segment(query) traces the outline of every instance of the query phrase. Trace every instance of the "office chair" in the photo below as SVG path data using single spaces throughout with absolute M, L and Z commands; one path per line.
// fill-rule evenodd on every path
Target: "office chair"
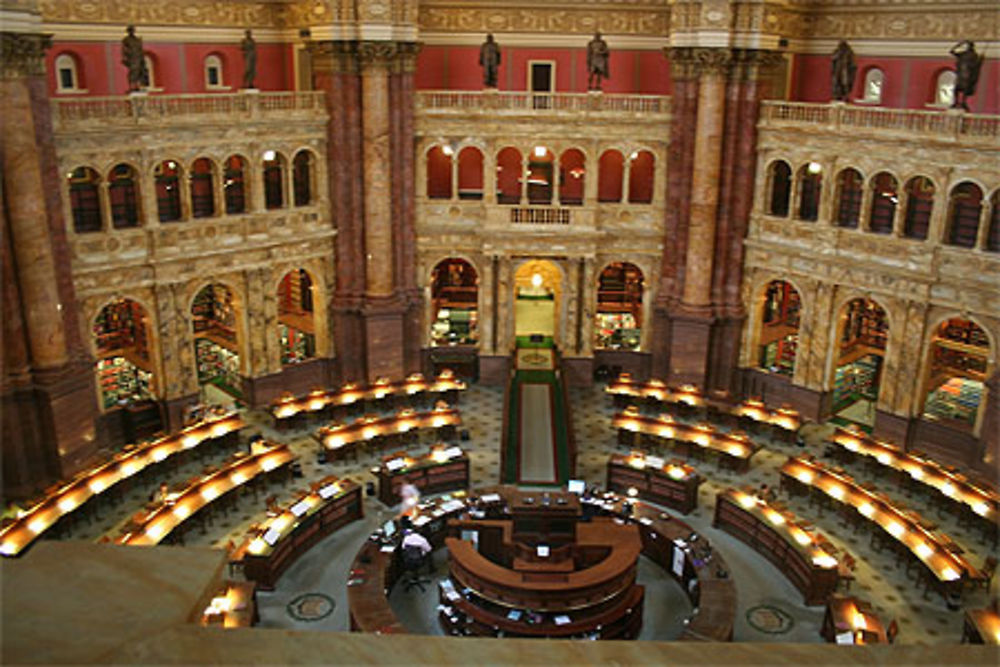
M 426 559 L 419 546 L 408 546 L 403 549 L 403 560 L 405 584 L 405 591 L 408 592 L 414 587 L 419 588 L 421 592 L 426 592 L 424 584 L 430 584 L 430 580 L 422 578 L 418 575 L 421 568 L 425 563 Z

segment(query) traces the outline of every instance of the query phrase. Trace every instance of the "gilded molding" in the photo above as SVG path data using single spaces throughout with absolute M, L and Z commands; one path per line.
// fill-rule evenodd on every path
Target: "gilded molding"
M 783 61 L 784 57 L 782 52 L 751 49 L 735 49 L 733 53 L 733 63 L 732 76 L 742 81 L 750 81 L 759 79 L 763 75 L 769 74 L 770 70 Z
M 667 37 L 670 27 L 670 11 L 667 3 L 642 1 L 614 2 L 605 0 L 601 2 L 578 2 L 569 8 L 565 4 L 549 7 L 543 2 L 521 2 L 500 6 L 495 3 L 475 4 L 471 2 L 420 2 L 418 23 L 420 31 L 433 32 L 553 33 L 591 35 L 596 29 L 607 34 Z
M 99 2 L 80 0 L 39 0 L 39 7 L 44 23 L 87 23 L 124 25 L 128 24 L 169 26 L 178 25 L 205 26 L 279 27 L 286 7 L 282 4 L 272 2 L 227 0 L 208 2 L 201 0 L 173 0 L 169 2 L 149 2 L 145 0 L 104 0 Z
M 41 75 L 45 74 L 44 57 L 45 51 L 51 47 L 52 43 L 51 35 L 16 33 L 0 32 L 0 63 L 0 77 L 7 79 Z
M 413 72 L 416 65 L 416 57 L 422 45 L 416 42 L 374 41 L 346 41 L 335 40 L 310 42 L 308 46 L 314 60 L 314 68 L 321 72 L 326 69 L 338 73 L 356 74 L 366 69 L 382 68 L 397 72 Z

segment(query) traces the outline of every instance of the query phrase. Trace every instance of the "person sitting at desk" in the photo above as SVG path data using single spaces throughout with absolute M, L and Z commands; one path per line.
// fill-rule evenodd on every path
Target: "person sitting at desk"
M 150 502 L 158 504 L 166 503 L 169 498 L 169 487 L 167 482 L 161 482 L 158 488 L 150 495 Z
M 420 549 L 421 555 L 425 556 L 432 551 L 433 547 L 423 535 L 411 529 L 406 529 L 401 545 L 404 550 L 409 547 L 415 547 Z

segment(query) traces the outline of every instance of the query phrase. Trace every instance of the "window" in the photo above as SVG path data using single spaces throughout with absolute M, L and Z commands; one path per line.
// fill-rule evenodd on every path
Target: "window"
M 875 176 L 872 182 L 873 193 L 870 211 L 870 231 L 881 234 L 892 234 L 896 207 L 898 203 L 898 196 L 897 192 L 898 186 L 896 179 L 890 174 L 886 172 L 881 172 Z
M 241 156 L 230 156 L 225 162 L 224 185 L 224 194 L 226 210 L 226 214 L 235 214 L 244 213 L 246 209 L 245 168 L 246 161 Z
M 955 72 L 950 70 L 944 70 L 937 76 L 934 97 L 933 106 L 950 107 L 954 104 L 954 99 L 956 76 Z
M 862 101 L 872 104 L 880 104 L 882 101 L 884 82 L 884 74 L 882 70 L 873 67 L 868 70 L 865 75 Z
M 157 87 L 157 78 L 154 58 L 148 53 L 144 55 L 144 59 L 147 75 L 147 85 L 144 87 L 149 90 L 162 90 Z
M 205 84 L 206 89 L 210 89 L 229 88 L 224 84 L 223 69 L 222 59 L 217 54 L 211 54 L 206 57 L 204 62 Z
M 904 223 L 904 236 L 922 240 L 927 238 L 931 214 L 933 207 L 933 200 L 935 189 L 933 184 L 927 177 L 917 176 L 908 181 L 906 185 L 906 211 Z
M 190 176 L 191 212 L 193 218 L 212 217 L 215 212 L 214 177 L 214 168 L 210 160 L 206 158 L 200 158 L 193 163 Z
M 798 214 L 798 219 L 805 221 L 816 221 L 818 217 L 822 182 L 822 166 L 816 162 L 811 162 L 801 168 L 799 172 L 799 182 L 800 198 Z
M 863 190 L 863 178 L 857 170 L 849 168 L 840 172 L 838 176 L 838 202 L 836 218 L 836 225 L 843 228 L 858 228 Z
M 119 229 L 139 226 L 139 197 L 137 185 L 137 175 L 133 168 L 125 164 L 119 164 L 112 169 L 109 178 L 109 197 L 113 228 Z
M 181 220 L 181 205 L 179 171 L 179 165 L 174 160 L 166 160 L 157 165 L 154 174 L 159 222 L 169 222 Z
M 312 201 L 312 156 L 308 151 L 304 150 L 297 153 L 293 160 L 293 182 L 294 206 L 300 206 L 309 205 Z
M 946 242 L 951 245 L 967 248 L 973 248 L 976 243 L 983 199 L 982 190 L 972 182 L 963 182 L 956 186 L 952 191 L 949 204 L 948 232 Z
M 76 58 L 72 55 L 68 53 L 62 53 L 55 59 L 56 81 L 56 89 L 58 93 L 85 93 L 80 80 L 80 73 Z
M 283 188 L 284 172 L 282 156 L 278 155 L 275 151 L 269 150 L 264 153 L 263 173 L 265 201 L 265 207 L 270 210 L 284 207 L 284 195 Z
M 85 167 L 77 167 L 68 176 L 68 181 L 74 232 L 79 233 L 99 232 L 102 228 L 99 194 L 99 176 L 95 170 Z
M 780 160 L 771 164 L 770 182 L 771 190 L 768 211 L 770 215 L 784 217 L 788 216 L 791 185 L 791 170 L 788 164 Z

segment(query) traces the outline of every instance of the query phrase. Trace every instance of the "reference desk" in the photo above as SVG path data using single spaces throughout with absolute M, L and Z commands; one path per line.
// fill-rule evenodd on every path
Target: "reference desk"
M 262 590 L 273 590 L 282 573 L 300 556 L 317 542 L 341 527 L 363 517 L 361 486 L 350 480 L 328 476 L 312 485 L 310 490 L 300 495 L 285 509 L 250 530 L 231 558 L 231 562 L 242 563 L 244 577 L 256 582 Z
M 212 598 L 209 604 L 202 613 L 200 624 L 204 626 L 230 628 L 251 627 L 259 621 L 258 610 L 256 600 L 256 585 L 251 581 L 241 581 L 239 582 L 227 582 L 220 594 Z
M 614 454 L 610 457 L 607 465 L 606 486 L 609 490 L 621 493 L 628 493 L 633 487 L 639 497 L 677 510 L 687 515 L 697 507 L 698 489 L 703 480 L 692 467 L 675 460 L 666 462 L 661 458 L 639 452 L 633 452 L 628 456 Z
M 79 508 L 92 498 L 108 491 L 116 485 L 177 454 L 210 443 L 222 445 L 235 440 L 238 432 L 245 424 L 241 416 L 235 413 L 224 413 L 190 426 L 173 435 L 149 442 L 127 447 L 110 460 L 83 471 L 49 493 L 22 516 L 0 530 L 0 553 L 4 556 L 17 556 L 39 536 L 63 517 Z
M 457 410 L 440 401 L 432 411 L 417 412 L 411 409 L 404 409 L 391 416 L 366 416 L 347 424 L 335 423 L 317 430 L 313 437 L 332 455 L 339 456 L 348 451 L 356 451 L 356 446 L 369 445 L 373 447 L 392 446 L 400 444 L 398 439 L 422 429 L 436 429 L 438 437 L 446 440 L 452 437 L 457 426 L 461 424 L 461 418 Z
M 814 490 L 854 511 L 886 532 L 925 566 L 937 584 L 942 595 L 960 595 L 963 576 L 972 579 L 980 579 L 979 571 L 952 547 L 953 543 L 948 537 L 926 526 L 921 517 L 896 505 L 887 497 L 861 485 L 841 471 L 829 468 L 817 461 L 803 457 L 788 459 L 781 469 L 781 485 L 791 493 Z
M 230 462 L 218 470 L 195 480 L 179 493 L 174 494 L 152 511 L 139 513 L 123 530 L 123 534 L 115 542 L 125 545 L 156 545 L 184 521 L 222 496 L 241 487 L 260 475 L 272 473 L 288 466 L 296 458 L 286 443 L 262 448 L 255 454 L 237 453 Z
M 461 489 L 467 489 L 469 485 L 469 457 L 458 447 L 449 447 L 445 445 L 433 446 L 430 452 L 418 458 L 411 457 L 404 451 L 383 458 L 383 463 L 374 470 L 378 480 L 378 499 L 388 506 L 394 506 L 401 501 L 400 491 L 403 485 L 408 484 L 415 486 L 422 494 L 426 495 Z
M 869 604 L 853 597 L 832 596 L 827 602 L 821 633 L 826 642 L 846 644 L 872 644 L 889 642 L 884 626 Z
M 732 489 L 718 493 L 713 526 L 725 530 L 753 548 L 773 563 L 803 594 L 805 605 L 821 605 L 836 591 L 838 582 L 838 560 L 832 556 L 832 548 L 823 546 L 824 539 L 803 526 L 790 513 L 778 511 L 758 496 Z

